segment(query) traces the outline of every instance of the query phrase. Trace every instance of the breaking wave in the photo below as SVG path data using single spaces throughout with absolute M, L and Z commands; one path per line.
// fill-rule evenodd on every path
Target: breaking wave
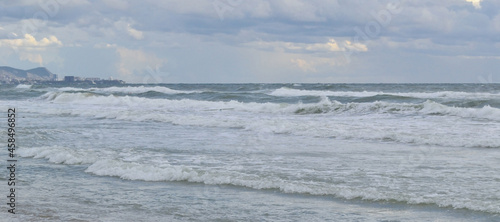
M 156 92 L 166 94 L 182 94 L 199 93 L 203 91 L 191 91 L 177 90 L 171 89 L 167 87 L 157 86 L 136 86 L 118 87 L 114 87 L 100 88 L 80 88 L 68 87 L 56 88 L 57 91 L 62 92 L 83 92 L 106 93 L 112 93 L 135 94 L 140 94 L 148 92 Z
M 323 181 L 322 179 L 298 180 L 277 174 L 258 174 L 232 170 L 214 169 L 207 167 L 195 167 L 191 166 L 163 164 L 159 166 L 149 164 L 126 161 L 121 159 L 101 157 L 97 158 L 84 152 L 77 152 L 65 147 L 53 146 L 55 147 L 39 147 L 18 149 L 21 157 L 44 158 L 53 163 L 70 165 L 81 164 L 89 165 L 84 172 L 95 175 L 117 177 L 124 180 L 132 180 L 158 182 L 166 182 L 179 181 L 205 184 L 210 185 L 229 185 L 260 190 L 265 189 L 278 190 L 283 193 L 300 194 L 319 196 L 327 195 L 349 200 L 354 199 L 359 199 L 371 201 L 395 201 L 410 204 L 429 204 L 441 207 L 447 207 L 494 213 L 500 213 L 500 203 L 494 199 L 487 201 L 463 197 L 460 189 L 448 190 L 449 194 L 445 196 L 441 195 L 423 195 L 402 189 L 398 191 L 387 189 L 388 183 L 406 183 L 388 178 L 384 180 L 380 179 L 379 183 L 372 186 L 355 186 L 356 180 L 350 181 L 345 178 L 342 183 L 335 183 Z
M 31 89 L 32 87 L 32 85 L 20 84 L 15 87 L 17 89 Z
M 364 91 L 360 92 L 352 91 L 334 91 L 312 90 L 293 89 L 284 87 L 271 91 L 269 95 L 286 97 L 309 96 L 323 96 L 346 97 L 372 97 L 380 95 L 389 95 L 401 97 L 407 97 L 425 99 L 437 99 L 441 98 L 452 99 L 498 99 L 500 96 L 500 94 L 496 93 L 465 92 L 448 91 L 432 92 L 409 92 L 405 93 L 383 92 L 374 92 Z
M 497 134 L 492 134 L 491 130 L 500 130 L 497 123 L 500 119 L 500 109 L 487 106 L 480 108 L 471 108 L 451 107 L 430 100 L 420 103 L 393 103 L 380 101 L 363 103 L 341 103 L 324 97 L 320 102 L 307 104 L 297 103 L 292 104 L 284 103 L 263 103 L 230 101 L 226 102 L 202 101 L 187 99 L 176 100 L 162 99 L 153 99 L 129 96 L 106 96 L 89 93 L 50 92 L 40 98 L 44 100 L 61 105 L 61 108 L 41 109 L 36 112 L 54 115 L 71 115 L 141 122 L 149 121 L 191 126 L 233 128 L 248 130 L 260 133 L 286 134 L 315 137 L 392 142 L 410 144 L 462 147 L 500 148 L 500 141 Z M 399 127 L 403 120 L 411 127 Z M 474 127 L 473 132 L 468 129 Z
M 175 100 L 163 99 L 154 99 L 129 96 L 117 96 L 111 95 L 105 96 L 88 92 L 83 93 L 53 92 L 48 92 L 39 98 L 53 102 L 76 104 L 89 104 L 107 106 L 109 105 L 126 107 L 133 110 L 139 106 L 143 109 L 148 109 L 168 111 L 183 111 L 187 110 L 194 111 L 242 111 L 260 113 L 299 114 L 303 115 L 314 114 L 340 114 L 344 115 L 375 114 L 385 114 L 387 113 L 411 115 L 409 114 L 441 115 L 456 116 L 466 118 L 473 118 L 500 121 L 500 109 L 487 105 L 481 108 L 474 108 L 452 107 L 448 106 L 429 100 L 422 103 L 397 103 L 380 101 L 361 103 L 352 102 L 348 103 L 341 103 L 337 101 L 332 101 L 326 97 L 322 97 L 321 101 L 317 103 L 298 103 L 294 104 L 284 103 L 261 103 L 251 102 L 247 103 L 235 101 L 203 101 L 188 99 Z

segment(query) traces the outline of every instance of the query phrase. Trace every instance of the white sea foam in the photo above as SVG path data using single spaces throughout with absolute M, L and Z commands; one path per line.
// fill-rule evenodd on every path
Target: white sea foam
M 203 91 L 191 91 L 177 90 L 171 89 L 167 87 L 157 86 L 136 86 L 118 87 L 112 86 L 114 87 L 98 88 L 84 88 L 66 87 L 56 88 L 57 91 L 62 92 L 86 92 L 109 93 L 116 93 L 135 94 L 139 94 L 149 92 L 157 92 L 167 94 L 183 94 L 198 93 Z
M 286 97 L 307 96 L 325 96 L 348 97 L 371 97 L 379 95 L 389 95 L 405 97 L 409 97 L 427 99 L 437 99 L 441 98 L 454 99 L 464 99 L 468 98 L 481 99 L 496 99 L 500 97 L 500 94 L 496 93 L 465 92 L 448 91 L 432 92 L 414 92 L 402 93 L 386 92 L 378 91 L 380 92 L 366 91 L 359 92 L 353 91 L 333 91 L 311 90 L 294 89 L 283 87 L 270 92 L 269 95 Z
M 119 196 L 131 186 L 139 184 L 154 193 L 162 194 L 164 198 L 149 199 L 140 192 L 133 198 L 142 203 L 173 198 L 187 200 L 182 206 L 190 210 L 192 200 L 199 197 L 209 204 L 228 199 L 224 204 L 236 204 L 231 197 L 236 192 L 250 197 L 236 200 L 250 200 L 258 193 L 266 203 L 277 195 L 268 195 L 276 192 L 306 195 L 334 197 L 348 209 L 354 204 L 368 205 L 367 210 L 379 208 L 379 204 L 368 204 L 381 201 L 388 210 L 407 208 L 419 213 L 430 211 L 459 218 L 465 214 L 475 216 L 500 214 L 500 197 L 498 193 L 500 136 L 499 110 L 495 101 L 481 108 L 449 107 L 447 99 L 412 100 L 393 98 L 401 102 L 375 101 L 378 97 L 362 100 L 365 102 L 339 102 L 321 94 L 321 101 L 312 103 L 248 102 L 243 101 L 260 101 L 260 95 L 244 95 L 241 101 L 201 101 L 186 98 L 202 98 L 202 95 L 188 95 L 180 100 L 137 97 L 132 92 L 128 95 L 76 88 L 61 91 L 47 88 L 48 93 L 37 99 L 16 101 L 15 107 L 20 107 L 25 121 L 20 118 L 19 126 L 27 130 L 23 144 L 16 152 L 24 159 L 27 175 L 45 172 L 31 167 L 42 164 L 44 169 L 57 168 L 63 177 L 79 184 L 83 182 L 81 187 L 68 186 L 66 192 L 55 193 L 63 197 L 74 192 L 84 196 L 103 190 L 119 203 L 131 196 Z M 64 189 L 68 183 L 56 178 L 33 183 L 33 188 L 60 186 Z M 183 192 L 163 192 L 165 187 L 191 192 L 201 188 L 203 195 L 176 195 Z M 44 192 L 34 192 L 44 198 L 33 198 L 37 203 L 46 199 Z M 276 101 L 297 101 L 297 98 L 272 98 Z M 228 190 L 226 186 L 202 186 L 198 184 L 227 185 L 234 187 Z M 58 144 L 54 146 L 32 147 L 33 144 Z M 119 178 L 126 180 L 155 182 L 120 182 Z M 94 203 L 84 201 L 83 207 L 89 207 Z M 288 199 L 298 195 L 278 195 Z M 244 209 L 250 211 L 256 208 L 246 205 Z M 483 101 L 466 100 L 474 103 L 483 104 Z M 456 212 L 450 208 L 466 209 Z M 24 158 L 43 158 L 36 161 Z M 415 208 L 407 205 L 426 205 Z M 187 182 L 199 185 L 185 186 Z M 159 206 L 166 202 L 153 202 Z M 271 189 L 263 192 L 252 190 Z M 223 192 L 211 192 L 213 188 Z M 379 220 L 391 220 L 384 216 Z M 89 134 L 77 136 L 81 132 Z
M 411 186 L 419 186 L 418 181 L 406 180 L 404 175 L 396 179 L 384 174 L 378 175 L 359 175 L 354 171 L 333 173 L 328 180 L 343 174 L 340 184 L 322 180 L 320 172 L 310 170 L 308 180 L 299 179 L 287 174 L 286 167 L 282 169 L 278 167 L 261 169 L 256 171 L 247 172 L 245 167 L 235 167 L 223 168 L 206 165 L 189 165 L 153 164 L 141 162 L 140 160 L 128 161 L 119 158 L 116 154 L 110 153 L 96 157 L 92 155 L 92 151 L 86 150 L 77 150 L 66 147 L 56 146 L 21 148 L 17 153 L 22 157 L 43 158 L 53 163 L 74 165 L 89 164 L 85 172 L 93 175 L 118 177 L 125 180 L 153 181 L 158 182 L 182 181 L 215 185 L 230 185 L 258 189 L 274 189 L 284 193 L 316 195 L 329 195 L 345 199 L 360 199 L 374 201 L 397 201 L 412 204 L 431 204 L 443 207 L 462 208 L 493 213 L 500 213 L 500 205 L 498 201 L 498 196 L 494 191 L 496 187 L 482 185 L 483 192 L 490 193 L 489 197 L 476 195 L 483 193 L 477 190 L 465 189 L 474 183 L 467 183 L 460 186 L 456 184 L 445 189 L 438 183 L 429 183 L 427 189 L 420 189 L 412 190 Z M 412 177 L 425 177 L 428 181 L 439 177 L 439 175 L 429 177 L 425 171 L 415 171 Z M 359 184 L 359 179 L 368 177 L 372 182 Z M 446 190 L 446 195 L 426 192 L 429 190 L 437 191 Z M 462 181 L 462 177 L 450 178 L 451 182 L 458 183 Z M 223 163 L 212 162 L 219 166 Z M 264 158 L 257 161 L 266 161 Z M 260 166 L 255 164 L 253 168 Z M 393 186 L 398 187 L 395 191 Z
M 17 154 L 22 157 L 44 158 L 53 163 L 67 164 L 71 165 L 78 164 L 87 164 L 95 162 L 96 158 L 95 157 L 84 152 L 80 152 L 76 150 L 69 148 L 57 146 L 46 146 L 42 147 L 38 147 L 24 148 L 16 150 Z
M 99 88 L 92 88 L 91 90 L 106 92 L 116 92 L 132 94 L 137 94 L 149 92 L 151 91 L 158 92 L 166 94 L 179 94 L 183 93 L 187 94 L 192 93 L 198 93 L 202 91 L 188 91 L 174 90 L 166 87 L 156 86 L 151 87 L 139 86 L 135 87 L 129 86 L 127 87 L 119 87 Z
M 319 102 L 307 104 L 297 103 L 299 104 L 257 103 L 253 102 L 249 103 L 245 103 L 236 101 L 220 102 L 191 100 L 191 99 L 174 100 L 164 99 L 154 99 L 124 96 L 102 96 L 89 93 L 72 93 L 48 92 L 40 98 L 52 101 L 62 103 L 129 106 L 129 108 L 138 107 L 142 109 L 150 109 L 174 111 L 223 111 L 231 110 L 252 112 L 259 113 L 306 114 L 328 113 L 345 114 L 395 113 L 411 114 L 412 113 L 447 115 L 457 116 L 467 118 L 480 118 L 500 121 L 500 109 L 487 106 L 480 108 L 473 108 L 451 107 L 434 102 L 430 100 L 420 104 L 404 103 L 394 103 L 379 101 L 364 103 L 341 103 L 337 101 L 331 101 L 325 97 Z
M 325 97 L 318 103 L 306 104 L 247 103 L 235 101 L 223 102 L 201 101 L 186 99 L 179 100 L 153 99 L 124 96 L 104 96 L 87 93 L 71 93 L 51 92 L 42 97 L 62 105 L 70 105 L 65 108 L 38 109 L 37 112 L 49 114 L 66 114 L 100 118 L 115 119 L 141 122 L 146 121 L 164 122 L 180 125 L 210 127 L 239 128 L 269 134 L 277 133 L 316 137 L 330 137 L 350 140 L 355 139 L 398 142 L 414 144 L 465 147 L 483 147 L 496 148 L 500 147 L 500 140 L 497 134 L 491 134 L 495 130 L 500 130 L 496 121 L 500 121 L 500 109 L 487 106 L 480 108 L 463 108 L 446 106 L 429 100 L 421 104 L 380 102 L 360 103 L 341 103 L 337 101 L 331 101 Z M 473 123 L 474 121 L 494 121 L 487 127 Z M 408 116 L 405 124 L 412 127 L 401 127 L 400 116 Z M 318 113 L 322 115 L 312 115 Z
M 32 85 L 20 84 L 16 86 L 16 89 L 29 89 L 33 86 Z
M 460 190 L 451 190 L 453 197 L 438 195 L 427 195 L 423 196 L 417 192 L 405 192 L 404 189 L 397 192 L 386 188 L 391 184 L 373 184 L 374 187 L 358 186 L 353 186 L 354 181 L 347 181 L 347 184 L 337 184 L 315 181 L 291 180 L 284 178 L 251 174 L 241 172 L 207 169 L 200 169 L 196 170 L 191 167 L 183 166 L 168 166 L 158 167 L 146 164 L 142 164 L 131 162 L 125 162 L 118 160 L 99 160 L 88 167 L 85 172 L 101 176 L 112 176 L 127 180 L 158 181 L 183 181 L 215 185 L 231 185 L 251 188 L 256 189 L 275 189 L 281 192 L 288 193 L 318 195 L 330 195 L 341 198 L 348 199 L 354 199 L 358 198 L 366 200 L 379 201 L 396 201 L 405 202 L 411 204 L 433 204 L 443 207 L 463 208 L 480 211 L 496 213 L 500 213 L 500 204 L 473 200 L 461 197 Z M 379 190 L 376 186 L 380 186 Z

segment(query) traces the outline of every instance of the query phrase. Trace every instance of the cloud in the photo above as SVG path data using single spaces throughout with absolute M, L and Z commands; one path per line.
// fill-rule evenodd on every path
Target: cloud
M 138 40 L 144 39 L 143 38 L 143 34 L 142 32 L 137 30 L 133 28 L 132 28 L 130 24 L 128 24 L 127 29 L 128 34 L 134 38 Z
M 133 23 L 137 23 L 136 22 L 130 19 L 128 19 L 122 18 L 122 19 L 114 23 L 115 28 L 116 30 L 125 32 L 130 36 L 137 40 L 140 40 L 144 38 L 143 33 L 143 32 L 133 28 L 132 25 Z
M 122 47 L 117 47 L 116 51 L 119 56 L 119 61 L 116 66 L 117 67 L 117 71 L 121 78 L 129 82 L 142 83 L 147 76 L 143 75 L 145 70 L 152 67 L 162 67 L 166 61 L 165 59 L 159 58 L 155 55 L 150 53 L 147 53 L 142 50 L 135 50 Z
M 270 80 L 275 81 L 289 77 L 292 71 L 299 82 L 304 76 L 321 78 L 328 75 L 343 75 L 347 78 L 372 75 L 383 76 L 396 64 L 402 67 L 396 71 L 412 70 L 402 66 L 414 67 L 432 73 L 438 72 L 421 61 L 431 61 L 434 56 L 449 56 L 450 62 L 458 55 L 475 57 L 479 61 L 498 54 L 500 30 L 500 1 L 488 0 L 404 0 L 351 0 L 347 1 L 331 0 L 256 0 L 252 1 L 230 0 L 197 0 L 189 1 L 167 0 L 124 1 L 114 0 L 93 1 L 87 0 L 52 0 L 40 3 L 36 0 L 0 1 L 0 44 L 3 60 L 20 64 L 24 61 L 50 64 L 50 58 L 62 53 L 64 72 L 70 73 L 77 68 L 68 64 L 81 62 L 81 58 L 102 58 L 100 63 L 90 63 L 94 70 L 107 69 L 104 73 L 112 73 L 137 82 L 141 81 L 140 75 L 149 67 L 161 66 L 169 59 L 169 69 L 187 73 L 178 76 L 188 81 L 199 77 L 206 82 L 226 78 L 223 74 L 206 74 L 207 68 L 216 71 L 211 73 L 232 73 L 231 81 L 256 81 L 269 80 L 265 75 L 276 73 L 287 73 Z M 249 67 L 267 60 L 260 55 L 266 55 L 272 60 L 257 68 L 264 75 L 248 77 Z M 40 5 L 49 2 L 60 2 L 58 13 L 45 12 Z M 387 13 L 389 3 L 398 3 L 402 13 Z M 438 64 L 442 70 L 453 70 L 453 61 L 445 64 Z M 37 29 L 26 29 L 30 35 L 24 35 L 23 26 L 33 23 Z M 344 53 L 356 52 L 348 62 L 342 60 Z M 46 19 L 36 15 L 49 15 Z M 198 55 L 196 61 L 192 60 L 193 55 Z M 431 75 L 422 78 L 438 78 Z M 383 59 L 391 54 L 391 59 Z
M 43 59 L 41 55 L 42 54 L 32 53 L 20 52 L 19 55 L 20 60 L 22 61 L 26 60 L 31 62 L 33 63 L 40 64 L 38 65 L 43 66 Z
M 103 1 L 108 7 L 121 10 L 125 10 L 129 8 L 129 5 L 127 1 L 117 0 L 103 0 Z
M 315 72 L 317 71 L 315 67 L 310 63 L 305 60 L 301 59 L 291 59 L 291 63 L 305 72 Z
M 278 51 L 294 53 L 302 53 L 306 54 L 313 53 L 323 53 L 342 52 L 347 50 L 345 49 L 349 49 L 352 51 L 359 51 L 363 52 L 368 50 L 367 46 L 361 43 L 354 43 L 354 44 L 347 40 L 343 41 L 343 44 L 339 45 L 335 39 L 331 38 L 325 43 L 299 43 L 279 41 L 274 41 L 268 42 L 264 41 L 260 41 L 245 43 L 246 46 L 260 49 L 265 50 Z
M 350 50 L 351 51 L 365 52 L 368 51 L 368 47 L 364 44 L 358 42 L 356 43 L 352 43 L 351 41 L 347 41 L 346 39 L 344 46 L 346 48 Z
M 481 3 L 482 0 L 466 0 L 467 2 L 471 2 L 476 9 L 480 9 L 481 7 L 480 3 Z
M 310 44 L 305 46 L 305 49 L 309 51 L 328 51 L 333 52 L 338 51 L 342 51 L 345 49 L 341 49 L 338 45 L 336 41 L 332 38 L 326 43 L 322 43 Z
M 99 44 L 95 44 L 94 47 L 94 48 L 98 49 L 109 48 L 117 48 L 117 45 L 116 44 L 104 43 L 97 43 Z
M 0 47 L 5 47 L 13 49 L 18 55 L 21 61 L 28 61 L 37 64 L 41 66 L 44 64 L 44 59 L 41 53 L 51 48 L 55 48 L 63 46 L 63 43 L 55 36 L 51 36 L 38 40 L 30 34 L 25 34 L 24 38 L 14 39 L 0 39 Z M 16 34 L 12 36 L 17 36 Z
M 39 41 L 36 40 L 36 38 L 29 34 L 25 34 L 23 39 L 4 39 L 0 40 L 0 47 L 5 46 L 15 48 L 39 49 L 43 49 L 42 50 L 46 47 L 57 46 L 63 46 L 62 42 L 57 39 L 57 37 L 53 36 L 47 37 L 49 38 L 44 38 Z
M 348 64 L 343 57 L 339 56 L 335 57 L 326 57 L 328 58 L 320 57 L 310 56 L 306 56 L 302 58 L 295 58 L 289 59 L 293 67 L 297 68 L 303 72 L 308 73 L 312 73 L 331 72 L 334 67 L 339 68 L 340 66 L 344 66 Z

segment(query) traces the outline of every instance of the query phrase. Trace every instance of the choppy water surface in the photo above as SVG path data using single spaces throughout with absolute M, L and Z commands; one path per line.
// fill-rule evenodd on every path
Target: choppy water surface
M 0 107 L 5 113 L 8 107 L 15 107 L 19 116 L 17 120 L 20 162 L 18 212 L 14 219 L 32 221 L 54 220 L 113 221 L 239 220 L 394 221 L 500 221 L 500 84 L 186 84 L 163 85 L 134 85 L 90 87 L 10 86 L 0 86 Z M 4 209 L 1 217 L 11 217 Z M 2 191 L 8 189 L 4 180 Z M 0 155 L 7 157 L 6 149 Z

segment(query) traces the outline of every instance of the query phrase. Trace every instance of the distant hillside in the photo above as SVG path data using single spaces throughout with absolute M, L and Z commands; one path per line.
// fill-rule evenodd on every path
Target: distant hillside
M 57 80 L 57 76 L 44 67 L 41 67 L 28 70 L 23 70 L 10 67 L 6 66 L 0 66 L 0 82 L 5 83 L 15 83 L 35 81 L 53 81 Z
M 49 78 L 54 75 L 54 74 L 49 71 L 49 70 L 44 67 L 40 67 L 32 69 L 26 71 L 27 73 L 31 73 L 37 75 L 41 77 L 44 77 Z

